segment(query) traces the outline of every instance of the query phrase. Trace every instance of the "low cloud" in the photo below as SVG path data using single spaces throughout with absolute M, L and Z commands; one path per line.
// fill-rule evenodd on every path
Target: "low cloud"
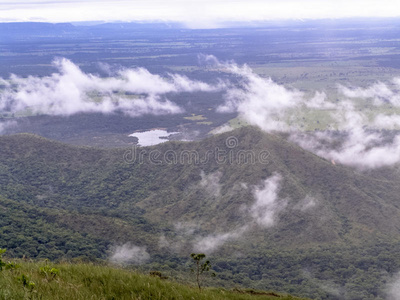
M 290 139 L 302 147 L 332 161 L 360 168 L 377 168 L 394 165 L 400 161 L 400 134 L 389 140 L 386 135 L 377 129 L 387 129 L 391 130 L 400 128 L 400 116 L 395 114 L 390 115 L 380 114 L 371 117 L 361 112 L 356 105 L 356 101 L 364 101 L 366 105 L 380 106 L 387 105 L 400 106 L 400 78 L 394 78 L 390 84 L 379 82 L 374 84 L 367 88 L 338 86 L 339 93 L 342 97 L 341 101 L 336 103 L 330 102 L 325 92 L 316 91 L 313 97 L 309 99 L 301 92 L 295 89 L 289 89 L 272 81 L 272 78 L 264 78 L 256 74 L 246 65 L 240 66 L 232 62 L 221 62 L 212 56 L 202 56 L 201 61 L 205 64 L 235 75 L 239 83 L 226 91 L 224 104 L 218 107 L 218 112 L 238 112 L 241 118 L 250 124 L 255 125 L 267 132 L 276 131 L 285 131 L 290 133 Z M 310 114 L 310 110 L 329 110 L 332 122 L 326 127 L 337 131 L 299 132 L 295 116 L 304 113 Z
M 224 233 L 214 234 L 209 235 L 205 237 L 202 237 L 196 240 L 193 246 L 194 251 L 207 253 L 211 253 L 215 251 L 228 241 L 240 239 L 239 238 L 246 232 L 248 228 L 246 225 L 236 230 Z
M 388 285 L 387 288 L 387 293 L 388 297 L 387 300 L 396 300 L 400 299 L 400 273 L 394 277 Z
M 40 113 L 52 115 L 61 115 L 66 116 L 78 113 L 98 112 L 107 114 L 119 111 L 133 117 L 148 114 L 157 115 L 182 113 L 183 109 L 166 98 L 165 93 L 195 92 L 199 91 L 208 92 L 220 90 L 224 87 L 224 83 L 220 82 L 213 86 L 203 82 L 191 80 L 184 76 L 176 74 L 167 74 L 165 78 L 151 73 L 144 68 L 126 69 L 118 71 L 114 77 L 102 78 L 96 75 L 84 73 L 77 65 L 63 57 L 54 61 L 53 65 L 57 68 L 58 72 L 46 77 L 37 77 L 31 76 L 24 78 L 13 75 L 8 80 L 0 79 L 3 89 L 0 93 L 0 111 L 11 112 L 23 111 L 28 109 L 34 113 Z
M 226 71 L 236 75 L 240 78 L 239 87 L 232 87 L 225 93 L 225 103 L 218 107 L 217 111 L 222 113 L 233 112 L 238 112 L 242 118 L 246 120 L 249 124 L 257 126 L 267 131 L 276 130 L 285 130 L 290 129 L 284 119 L 285 113 L 288 109 L 298 106 L 302 102 L 303 93 L 295 89 L 291 90 L 274 82 L 271 78 L 263 78 L 256 74 L 247 65 L 239 66 L 233 63 L 222 63 L 216 62 L 216 59 L 212 57 L 206 57 L 206 61 L 214 63 L 217 67 L 222 68 Z
M 317 91 L 311 99 L 307 98 L 304 93 L 296 89 L 291 89 L 276 83 L 269 77 L 264 78 L 254 72 L 251 68 L 246 65 L 240 66 L 232 61 L 222 62 L 212 55 L 204 55 L 199 57 L 199 61 L 203 64 L 207 66 L 216 68 L 221 71 L 233 74 L 238 81 L 236 85 L 230 84 L 226 84 L 227 89 L 224 95 L 224 103 L 217 108 L 217 111 L 221 113 L 238 112 L 240 117 L 245 120 L 248 124 L 255 125 L 268 132 L 273 131 L 288 131 L 294 129 L 287 123 L 288 113 L 302 109 L 304 107 L 318 110 L 323 109 L 335 109 L 335 104 L 328 101 L 326 93 Z
M 234 130 L 234 128 L 232 128 L 229 124 L 225 124 L 217 128 L 212 131 L 213 134 L 220 134 Z
M 196 239 L 193 245 L 193 250 L 197 252 L 204 252 L 209 254 L 215 251 L 227 242 L 240 239 L 248 230 L 254 226 L 257 226 L 263 228 L 268 228 L 273 226 L 276 224 L 278 215 L 287 205 L 287 201 L 279 199 L 278 194 L 282 178 L 280 174 L 275 174 L 268 178 L 259 186 L 253 188 L 254 203 L 247 207 L 244 207 L 243 219 L 249 219 L 248 223 L 232 231 L 219 233 L 215 233 L 202 237 Z
M 17 126 L 17 122 L 14 120 L 8 120 L 0 122 L 0 134 L 4 133 L 5 132 L 9 129 L 13 127 Z
M 376 116 L 374 122 L 374 126 L 375 126 L 380 129 L 387 129 L 391 130 L 398 129 L 400 128 L 400 115 L 386 115 L 380 114 Z
M 254 195 L 255 201 L 249 210 L 250 214 L 253 219 L 259 226 L 266 227 L 270 227 L 275 224 L 278 213 L 284 209 L 287 205 L 287 201 L 278 199 L 278 193 L 280 185 L 282 178 L 280 174 L 274 174 L 273 176 L 265 180 L 262 186 L 256 187 L 253 193 Z
M 174 237 L 168 237 L 164 234 L 160 236 L 159 240 L 158 245 L 160 249 L 166 249 L 174 253 L 179 253 L 183 250 L 193 237 L 200 228 L 201 227 L 199 224 L 192 222 L 178 222 L 174 224 Z
M 391 140 L 387 140 L 382 133 L 368 127 L 369 124 L 367 116 L 356 110 L 353 104 L 349 102 L 345 102 L 333 115 L 339 124 L 341 130 L 339 134 L 335 132 L 324 132 L 303 134 L 293 133 L 290 139 L 298 144 L 305 149 L 315 153 L 320 156 L 346 165 L 357 167 L 361 169 L 370 168 L 378 168 L 386 166 L 390 166 L 400 162 L 400 136 L 398 135 Z M 386 127 L 391 121 L 393 125 L 396 120 L 394 117 L 389 118 L 382 116 L 378 116 L 375 122 L 385 122 Z
M 307 195 L 307 196 L 298 202 L 293 208 L 301 211 L 304 212 L 308 211 L 312 209 L 317 206 L 317 200 L 309 195 Z
M 113 113 L 118 111 L 133 117 L 149 114 L 155 115 L 183 113 L 183 109 L 165 97 L 169 93 L 196 92 L 211 92 L 220 91 L 224 93 L 224 103 L 216 109 L 220 112 L 237 112 L 241 118 L 249 124 L 258 126 L 266 132 L 281 131 L 289 132 L 291 140 L 304 148 L 332 161 L 360 168 L 376 168 L 393 165 L 400 162 L 400 135 L 393 134 L 391 140 L 387 140 L 387 134 L 378 131 L 381 129 L 394 130 L 400 128 L 400 116 L 392 113 L 388 115 L 382 113 L 375 115 L 363 113 L 356 102 L 376 106 L 388 105 L 400 107 L 400 78 L 395 78 L 389 83 L 378 82 L 366 88 L 338 86 L 340 101 L 334 103 L 329 101 L 325 92 L 316 91 L 312 98 L 307 98 L 303 92 L 277 84 L 272 79 L 259 76 L 246 65 L 240 66 L 231 61 L 221 62 L 213 56 L 200 55 L 198 60 L 207 67 L 231 74 L 235 79 L 235 84 L 226 80 L 217 80 L 214 85 L 194 80 L 178 74 L 166 74 L 164 78 L 143 68 L 127 69 L 115 71 L 102 67 L 106 72 L 112 72 L 113 76 L 105 78 L 83 72 L 77 65 L 66 59 L 59 59 L 54 62 L 58 72 L 46 77 L 31 77 L 23 78 L 13 75 L 7 80 L 0 78 L 0 112 L 12 113 L 22 111 L 55 115 L 69 115 L 85 112 Z M 309 114 L 311 110 L 328 110 L 332 122 L 326 127 L 337 131 L 300 132 L 295 118 L 303 113 Z M 216 178 L 203 174 L 201 185 L 213 195 L 217 197 L 221 191 Z M 0 129 L 7 129 L 13 123 L 1 123 Z M 230 126 L 222 126 L 218 132 L 230 130 Z
M 125 264 L 127 263 L 140 265 L 146 262 L 150 259 L 150 255 L 147 252 L 145 247 L 141 247 L 133 245 L 129 243 L 127 243 L 121 246 L 117 246 L 113 249 L 112 254 L 110 258 L 110 261 L 116 263 Z
M 201 188 L 202 188 L 206 191 L 209 196 L 218 197 L 221 195 L 221 187 L 220 180 L 223 172 L 217 171 L 213 173 L 207 174 L 206 175 L 204 171 L 201 171 L 201 180 L 199 184 Z
M 400 95 L 389 87 L 390 86 L 382 82 L 378 82 L 366 88 L 356 87 L 346 87 L 342 85 L 338 85 L 338 89 L 341 94 L 350 99 L 354 98 L 369 99 L 373 100 L 372 104 L 379 106 L 385 103 L 389 103 L 395 106 L 400 106 Z M 396 88 L 400 87 L 400 78 L 394 78 L 393 83 L 396 87 Z
M 321 92 L 317 91 L 314 96 L 314 97 L 308 100 L 304 100 L 305 102 L 306 107 L 313 109 L 333 109 L 335 108 L 335 104 L 327 101 L 327 96 L 325 92 Z

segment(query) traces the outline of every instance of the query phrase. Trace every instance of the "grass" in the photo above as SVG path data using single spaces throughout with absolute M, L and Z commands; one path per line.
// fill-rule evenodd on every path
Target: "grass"
M 300 299 L 293 296 L 252 290 L 234 290 L 230 291 L 219 288 L 206 288 L 199 292 L 197 288 L 181 284 L 168 280 L 157 278 L 120 268 L 102 265 L 86 264 L 76 264 L 64 263 L 49 265 L 49 267 L 58 269 L 59 273 L 54 278 L 40 272 L 40 268 L 46 267 L 47 262 L 20 262 L 20 267 L 13 270 L 4 270 L 0 272 L 0 299 L 85 299 L 185 299 L 266 299 Z M 29 282 L 33 282 L 35 287 L 24 286 L 21 280 L 23 273 Z

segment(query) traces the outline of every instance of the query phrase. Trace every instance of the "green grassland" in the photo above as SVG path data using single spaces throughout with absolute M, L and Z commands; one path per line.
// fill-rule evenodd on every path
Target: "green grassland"
M 215 300 L 219 299 L 246 300 L 258 299 L 267 300 L 278 299 L 287 300 L 291 299 L 296 300 L 306 299 L 278 293 L 245 289 L 228 290 L 220 288 L 203 288 L 201 292 L 193 285 L 184 285 L 170 280 L 153 277 L 137 272 L 127 270 L 113 266 L 79 263 L 62 263 L 54 264 L 47 261 L 37 262 L 26 262 L 19 260 L 15 269 L 0 271 L 0 299 L 52 299 L 74 299 L 78 300 L 95 299 L 147 299 L 151 300 L 184 299 Z

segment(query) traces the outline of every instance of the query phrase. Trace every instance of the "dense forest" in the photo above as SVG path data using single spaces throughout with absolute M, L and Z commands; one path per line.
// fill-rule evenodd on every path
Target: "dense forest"
M 71 146 L 29 134 L 0 137 L 0 235 L 0 248 L 6 248 L 10 257 L 75 261 L 80 260 L 97 262 L 110 259 L 118 246 L 131 245 L 145 250 L 149 257 L 143 262 L 130 261 L 129 266 L 143 270 L 156 270 L 183 281 L 190 251 L 206 250 L 217 276 L 212 282 L 225 287 L 240 286 L 275 290 L 318 299 L 385 299 L 387 285 L 400 267 L 399 238 L 397 229 L 399 210 L 397 203 L 398 188 L 390 179 L 399 175 L 392 169 L 381 169 L 368 176 L 341 165 L 336 165 L 287 142 L 284 136 L 267 134 L 253 127 L 245 127 L 240 129 L 196 142 L 170 142 L 151 147 L 110 149 Z M 283 174 L 277 194 L 283 206 L 278 212 L 272 225 L 263 226 L 255 222 L 243 207 L 251 208 L 255 200 L 255 191 L 262 190 L 262 185 L 277 174 Z M 204 158 L 207 150 L 224 150 L 226 155 L 238 158 L 243 151 L 251 150 L 255 157 L 266 153 L 266 159 L 248 165 L 234 159 L 229 163 L 219 164 L 213 159 L 196 163 L 188 159 L 187 153 L 197 153 L 199 158 Z M 166 158 L 172 153 L 183 159 L 172 163 Z M 232 147 L 227 141 L 233 137 L 237 144 Z M 151 158 L 151 153 L 158 153 L 156 164 Z M 211 239 L 216 246 L 204 247 Z

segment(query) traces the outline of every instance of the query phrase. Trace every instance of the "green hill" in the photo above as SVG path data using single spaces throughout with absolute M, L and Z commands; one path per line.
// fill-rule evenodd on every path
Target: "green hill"
M 302 299 L 300 298 L 279 294 L 272 292 L 249 290 L 227 290 L 219 288 L 208 288 L 201 291 L 192 286 L 180 284 L 175 282 L 113 267 L 89 264 L 49 264 L 45 262 L 28 263 L 20 261 L 19 268 L 12 270 L 6 270 L 0 271 L 0 299 L 49 299 L 53 300 L 70 299 L 82 300 L 91 299 L 161 299 L 165 300 L 170 299 L 220 299 L 245 300 L 258 299 L 262 300 L 281 299 Z
M 21 257 L 60 259 L 83 258 L 93 260 L 110 258 L 115 248 L 126 243 L 145 248 L 150 258 L 141 268 L 155 268 L 178 277 L 183 271 L 189 254 L 201 248 L 208 249 L 218 275 L 217 283 L 228 287 L 234 285 L 250 286 L 259 289 L 272 289 L 320 299 L 385 299 L 385 284 L 400 267 L 400 256 L 398 249 L 400 242 L 399 174 L 393 169 L 383 169 L 368 173 L 361 173 L 318 157 L 290 143 L 282 136 L 266 134 L 252 127 L 246 127 L 197 142 L 168 142 L 154 147 L 104 150 L 84 147 L 75 147 L 28 134 L 0 137 L 0 247 L 7 248 L 10 255 Z M 269 197 L 266 189 L 272 178 L 277 182 L 276 197 L 271 203 L 256 203 L 256 195 Z M 263 213 L 262 209 L 270 209 L 274 214 Z

